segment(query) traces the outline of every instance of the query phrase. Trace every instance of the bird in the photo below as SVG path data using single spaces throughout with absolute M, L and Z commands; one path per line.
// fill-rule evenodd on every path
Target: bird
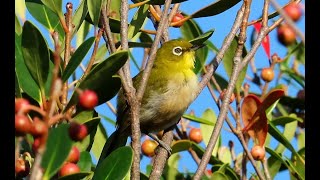
M 195 54 L 196 50 L 204 46 L 203 44 L 192 44 L 188 41 L 183 39 L 174 39 L 166 42 L 158 49 L 156 55 L 144 93 L 141 101 L 140 112 L 140 129 L 143 134 L 148 134 L 165 130 L 177 124 L 183 114 L 196 97 L 199 84 L 198 77 L 194 72 L 195 64 Z M 123 88 L 121 88 L 118 93 L 117 100 L 117 111 L 116 130 L 108 139 L 103 150 L 99 161 L 104 158 L 117 148 L 125 145 L 129 136 L 131 135 L 131 121 L 127 104 L 125 100 Z M 133 86 L 137 89 L 141 83 L 143 71 L 140 71 L 133 79 Z

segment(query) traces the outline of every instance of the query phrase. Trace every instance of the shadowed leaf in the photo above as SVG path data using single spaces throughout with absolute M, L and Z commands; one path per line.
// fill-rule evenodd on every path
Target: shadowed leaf
M 195 18 L 204 17 L 213 16 L 221 13 L 231 8 L 239 2 L 241 1 L 239 0 L 218 0 L 213 3 L 203 8 L 192 14 L 192 17 Z
M 134 15 L 129 25 L 128 30 L 128 39 L 132 39 L 139 31 L 143 25 L 148 14 L 148 11 L 149 5 L 145 4 L 145 5 L 139 7 L 139 8 L 135 14 Z
M 102 5 L 104 1 L 105 0 L 89 0 L 88 2 L 87 0 L 88 11 L 90 16 L 93 21 L 93 24 L 96 26 L 98 26 L 100 14 Z

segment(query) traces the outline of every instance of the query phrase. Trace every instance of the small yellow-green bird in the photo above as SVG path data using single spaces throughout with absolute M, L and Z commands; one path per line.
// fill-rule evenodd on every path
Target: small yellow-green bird
M 159 131 L 164 130 L 178 123 L 183 114 L 196 97 L 196 92 L 198 89 L 198 80 L 197 76 L 194 72 L 195 55 L 195 51 L 204 45 L 193 45 L 188 41 L 181 39 L 176 39 L 165 42 L 160 49 L 158 49 L 148 82 L 142 99 L 140 111 L 140 122 L 141 132 L 146 134 Z M 129 115 L 129 110 L 126 104 L 122 90 L 120 90 L 118 95 L 117 104 L 117 129 L 109 138 L 104 148 L 102 156 L 105 157 L 115 149 L 126 144 L 127 139 L 131 134 L 131 129 Z M 136 89 L 139 87 L 142 76 L 142 71 L 133 78 L 133 84 Z

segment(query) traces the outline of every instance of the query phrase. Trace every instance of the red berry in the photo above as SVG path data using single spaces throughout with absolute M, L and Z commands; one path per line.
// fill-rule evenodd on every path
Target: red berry
M 172 23 L 174 23 L 180 21 L 180 20 L 185 18 L 184 17 L 181 13 L 177 12 L 179 13 L 176 13 L 172 19 Z M 177 27 L 177 28 L 182 26 L 184 22 L 180 22 L 182 23 L 179 23 L 173 26 L 173 27 Z
M 46 123 L 41 120 L 37 117 L 35 117 L 33 123 L 33 125 L 32 125 L 30 133 L 35 137 L 40 137 L 47 133 L 48 133 L 48 127 Z
M 79 166 L 73 163 L 68 163 L 70 162 L 66 163 L 61 167 L 61 169 L 59 171 L 59 175 L 60 177 L 70 175 L 75 173 L 79 173 L 80 172 L 80 168 L 78 167 Z
M 142 144 L 141 148 L 142 152 L 145 156 L 151 157 L 155 155 L 155 149 L 156 149 L 158 145 L 155 141 L 147 139 L 148 140 L 145 140 Z
M 261 72 L 261 77 L 264 81 L 269 82 L 273 80 L 274 78 L 274 72 L 272 68 L 263 68 Z
M 220 98 L 222 101 L 226 93 L 226 89 L 223 89 L 223 92 L 222 90 L 220 94 Z M 230 104 L 234 101 L 235 97 L 234 93 L 232 93 L 229 101 Z
M 21 112 L 20 111 L 24 113 L 28 113 L 28 111 L 29 111 L 27 107 L 30 105 L 29 101 L 23 98 L 17 98 L 15 102 L 15 113 Z
M 96 105 L 97 107 L 98 101 L 98 97 L 97 95 L 94 91 L 90 90 L 84 90 L 81 94 L 80 92 L 79 101 L 80 106 L 86 109 L 93 109 Z
M 86 126 L 82 124 L 79 124 L 75 122 L 71 122 L 73 123 L 70 123 L 69 131 L 69 135 L 72 140 L 77 141 L 81 141 L 88 135 L 88 131 Z
M 262 147 L 258 145 L 255 145 L 251 150 L 251 154 L 255 160 L 263 160 L 263 159 L 265 156 L 265 149 Z
M 277 37 L 280 43 L 284 45 L 285 46 L 287 46 L 294 43 L 296 39 L 296 35 L 294 31 L 289 25 L 284 24 L 280 25 L 277 29 Z
M 295 3 L 291 3 L 285 7 L 283 8 L 285 9 L 283 9 L 288 16 L 295 22 L 299 20 L 302 14 L 302 12 L 299 5 Z
M 197 142 L 195 143 L 200 143 L 203 139 L 201 131 L 199 128 L 192 128 L 189 133 L 189 139 L 192 141 Z
M 20 178 L 27 177 L 25 176 L 29 175 L 30 171 L 30 167 L 29 163 L 24 160 L 25 159 L 20 158 L 18 159 L 17 160 L 15 165 L 15 169 L 16 177 Z
M 18 136 L 23 136 L 28 133 L 29 133 L 31 128 L 32 124 L 30 121 L 27 116 L 23 115 L 15 115 L 15 135 Z
M 67 162 L 76 163 L 79 161 L 80 157 L 80 153 L 79 149 L 75 146 L 73 146 L 72 149 L 71 149 L 67 159 Z

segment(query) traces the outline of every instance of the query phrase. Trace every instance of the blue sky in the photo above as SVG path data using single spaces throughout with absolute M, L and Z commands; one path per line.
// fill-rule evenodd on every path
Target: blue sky
M 207 31 L 214 28 L 215 32 L 210 39 L 215 45 L 216 47 L 220 48 L 226 35 L 230 30 L 236 15 L 237 11 L 241 5 L 241 3 L 239 3 L 229 10 L 218 15 L 210 17 L 198 18 L 194 20 L 200 25 L 203 32 Z M 192 103 L 187 111 L 187 114 L 191 110 L 195 110 L 195 115 L 200 116 L 208 108 L 212 109 L 218 116 L 218 109 L 213 100 L 211 100 L 209 92 L 206 87 L 196 100 Z M 180 10 L 187 14 L 191 14 L 201 8 L 215 1 L 212 0 L 190 0 L 181 4 Z M 181 153 L 181 159 L 179 165 L 179 170 L 184 172 L 187 168 L 189 172 L 194 172 L 197 167 L 194 161 L 188 153 Z M 269 34 L 271 46 L 270 45 L 271 54 L 276 53 L 281 57 L 284 57 L 286 53 L 286 48 L 279 44 L 276 35 L 276 31 L 273 31 Z M 235 142 L 236 154 L 242 153 L 242 148 L 236 137 L 231 133 L 225 130 L 230 128 L 225 124 L 222 130 L 222 145 L 227 147 L 229 139 Z M 255 56 L 255 64 L 258 69 L 269 66 L 268 59 L 262 47 L 260 47 Z M 253 1 L 249 21 L 259 18 L 261 16 L 261 12 L 263 5 L 263 1 Z M 96 108 L 98 112 L 114 119 L 116 118 L 104 104 Z M 182 36 L 178 28 L 170 28 L 169 31 L 170 39 L 174 39 Z M 250 36 L 254 26 L 249 26 L 248 30 L 246 46 L 249 51 L 250 49 Z M 145 171 L 145 166 L 150 163 L 150 158 L 142 157 L 141 166 L 142 171 Z M 289 179 L 289 175 L 288 172 L 280 172 L 274 179 Z M 304 15 L 301 20 L 296 23 L 302 32 L 305 32 L 304 19 Z M 109 135 L 116 129 L 110 124 L 103 121 Z M 134 50 L 133 52 L 137 61 L 142 59 L 142 50 Z M 216 72 L 228 79 L 221 63 Z M 290 88 L 288 92 L 290 96 L 295 96 L 296 94 L 300 87 L 298 88 Z M 258 92 L 261 92 L 257 86 L 252 85 L 250 90 Z M 131 70 L 133 76 L 138 73 L 137 69 L 132 66 Z M 75 10 L 79 3 L 79 0 L 70 0 L 74 4 Z M 147 22 L 145 29 L 153 29 L 152 24 Z M 44 29 L 41 29 L 45 37 L 49 38 L 48 32 Z M 214 57 L 214 53 L 210 53 L 207 62 L 209 62 Z M 36 24 L 35 20 L 27 13 L 26 17 Z M 248 176 L 250 176 L 250 172 L 254 172 L 250 165 L 248 165 Z M 130 12 L 129 22 L 135 10 L 133 8 Z M 278 4 L 284 4 L 288 1 L 278 0 Z M 252 77 L 252 72 L 250 68 L 248 68 L 249 75 Z M 273 12 L 274 10 L 271 5 L 269 12 Z M 111 101 L 114 106 L 115 104 L 115 97 Z M 88 37 L 94 36 L 92 31 L 91 31 Z M 192 123 L 189 125 L 198 126 L 198 124 L 190 122 Z M 296 142 L 292 141 L 295 148 L 296 146 Z M 234 102 L 232 106 L 236 106 Z M 288 152 L 284 152 L 289 156 Z M 269 21 L 269 26 L 270 24 L 272 21 Z M 64 1 L 65 3 L 70 1 Z M 91 52 L 88 53 L 90 56 Z M 270 86 L 272 87 L 272 82 Z M 304 73 L 303 68 L 302 71 Z

